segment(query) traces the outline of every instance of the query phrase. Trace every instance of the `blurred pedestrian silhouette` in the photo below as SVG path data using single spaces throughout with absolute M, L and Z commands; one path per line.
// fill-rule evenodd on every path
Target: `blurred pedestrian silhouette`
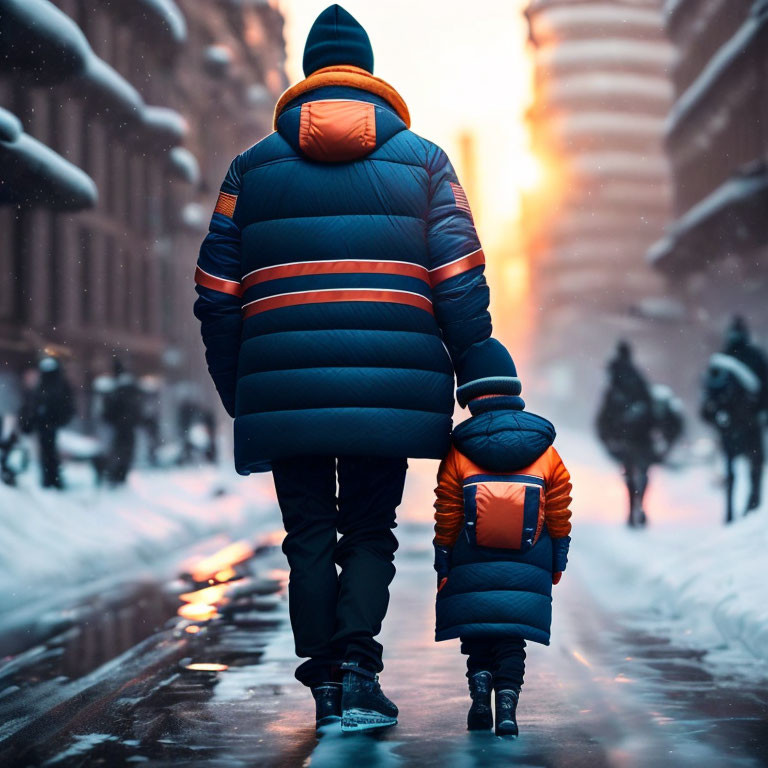
M 701 417 L 717 429 L 726 465 L 726 523 L 734 519 L 733 493 L 735 484 L 735 458 L 745 455 L 750 465 L 750 492 L 745 513 L 755 510 L 760 506 L 764 453 L 761 421 L 768 408 L 768 362 L 763 351 L 752 342 L 747 324 L 742 317 L 735 315 L 727 331 L 723 351 L 712 356 L 704 378 Z
M 619 341 L 615 355 L 608 365 L 609 381 L 597 416 L 597 433 L 610 455 L 623 466 L 629 501 L 628 524 L 632 527 L 646 525 L 647 518 L 644 508 L 644 499 L 648 484 L 648 472 L 651 465 L 663 461 L 683 431 L 682 411 L 676 399 L 666 387 L 652 389 L 634 364 L 631 347 L 627 341 Z
M 16 415 L 10 414 L 5 414 L 0 417 L 0 481 L 11 486 L 15 486 L 17 481 L 17 475 L 26 468 L 27 460 L 27 453 L 22 446 L 20 441 Z
M 159 452 L 161 445 L 160 408 L 160 398 L 161 380 L 156 376 L 144 376 L 138 384 L 141 394 L 139 427 L 146 436 L 147 460 L 150 466 L 155 467 L 159 466 Z
M 25 433 L 36 433 L 39 446 L 41 469 L 41 481 L 44 488 L 64 489 L 60 468 L 60 458 L 56 440 L 59 430 L 71 420 L 75 413 L 71 389 L 56 358 L 45 356 L 38 363 L 39 377 L 36 385 L 25 392 L 20 415 L 20 426 Z
M 216 462 L 216 421 L 214 412 L 209 408 L 203 406 L 195 400 L 185 399 L 178 405 L 178 419 L 181 447 L 178 463 L 184 465 L 195 463 L 200 460 L 212 463 Z
M 136 429 L 142 417 L 142 394 L 134 377 L 125 367 L 121 360 L 116 358 L 114 364 L 114 375 L 113 386 L 104 395 L 103 401 L 102 418 L 111 427 L 112 437 L 105 473 L 107 481 L 113 485 L 122 485 L 126 480 L 134 461 Z

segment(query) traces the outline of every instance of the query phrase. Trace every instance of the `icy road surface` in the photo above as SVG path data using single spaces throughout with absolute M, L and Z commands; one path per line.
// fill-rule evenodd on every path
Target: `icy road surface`
M 245 578 L 206 594 L 190 609 L 106 665 L 71 679 L 58 667 L 67 656 L 67 643 L 49 643 L 20 671 L 0 672 L 0 765 L 115 766 L 352 766 L 531 766 L 574 767 L 695 766 L 699 768 L 768 765 L 768 673 L 765 665 L 740 647 L 728 647 L 690 629 L 686 616 L 671 616 L 658 608 L 662 596 L 649 589 L 640 566 L 664 541 L 667 551 L 693 531 L 716 531 L 721 503 L 702 469 L 659 478 L 648 507 L 655 529 L 631 533 L 621 528 L 623 494 L 611 468 L 581 451 L 572 465 L 579 498 L 575 511 L 574 557 L 563 580 L 556 589 L 552 647 L 529 645 L 528 669 L 519 709 L 521 738 L 510 742 L 464 730 L 468 697 L 457 643 L 433 643 L 434 578 L 428 522 L 433 465 L 420 465 L 410 481 L 399 530 L 398 572 L 382 640 L 385 646 L 384 689 L 401 708 L 400 725 L 381 734 L 342 736 L 335 726 L 315 735 L 311 697 L 291 678 L 295 662 L 287 618 L 284 561 L 276 546 L 266 546 L 232 570 Z M 157 585 L 156 623 L 170 595 L 178 603 L 179 585 Z M 214 563 L 207 566 L 225 579 L 229 566 Z M 220 615 L 209 621 L 206 602 L 216 603 Z M 191 664 L 214 664 L 223 668 L 190 668 Z

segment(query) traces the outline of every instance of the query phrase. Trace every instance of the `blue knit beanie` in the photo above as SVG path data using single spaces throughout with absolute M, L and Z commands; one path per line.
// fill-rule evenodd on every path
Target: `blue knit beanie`
M 495 339 L 489 338 L 471 346 L 462 357 L 457 368 L 457 401 L 461 407 L 465 407 L 470 400 L 486 395 L 496 395 L 519 396 L 522 388 L 513 359 L 505 347 Z
M 326 8 L 316 19 L 308 34 L 304 52 L 303 67 L 305 77 L 324 67 L 339 65 L 349 65 L 359 67 L 373 74 L 374 60 L 373 52 L 369 38 L 365 30 L 353 16 L 337 3 Z

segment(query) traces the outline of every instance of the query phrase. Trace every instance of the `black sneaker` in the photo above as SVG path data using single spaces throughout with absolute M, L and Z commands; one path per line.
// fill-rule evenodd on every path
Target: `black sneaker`
M 318 727 L 337 722 L 341 719 L 342 710 L 341 706 L 342 696 L 342 684 L 329 682 L 311 687 L 311 691 L 315 701 L 316 707 L 316 726 Z
M 469 731 L 490 730 L 493 726 L 493 717 L 491 706 L 492 674 L 486 670 L 474 674 L 468 678 L 469 691 L 472 699 L 472 704 L 467 715 L 467 727 Z
M 354 663 L 344 663 L 341 668 L 343 673 L 342 712 L 341 728 L 343 732 L 352 732 L 390 727 L 397 724 L 398 708 L 383 694 L 376 674 Z
M 495 703 L 495 732 L 497 736 L 507 736 L 518 737 L 518 728 L 516 720 L 516 709 L 520 693 L 519 689 L 496 690 Z

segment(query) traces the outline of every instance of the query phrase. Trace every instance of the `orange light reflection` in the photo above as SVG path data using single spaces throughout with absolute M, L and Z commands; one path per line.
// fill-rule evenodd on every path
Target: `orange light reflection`
M 192 569 L 192 576 L 195 581 L 200 582 L 206 581 L 218 573 L 250 558 L 253 554 L 253 550 L 250 544 L 244 540 L 240 540 L 229 545 L 198 562 Z
M 194 621 L 208 621 L 218 614 L 216 607 L 212 605 L 190 603 L 182 605 L 178 610 L 178 614 L 182 617 Z
M 181 600 L 187 603 L 204 604 L 214 604 L 222 601 L 229 585 L 217 584 L 212 586 L 206 587 L 192 592 L 184 593 L 179 596 Z

